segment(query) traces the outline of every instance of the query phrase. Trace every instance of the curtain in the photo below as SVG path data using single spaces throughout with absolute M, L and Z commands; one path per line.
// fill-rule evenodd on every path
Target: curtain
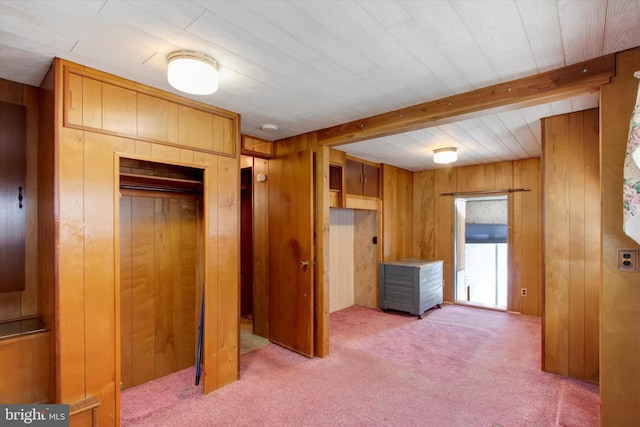
M 623 193 L 623 229 L 626 234 L 640 244 L 640 83 L 639 81 L 635 106 L 631 117 L 629 133 L 625 157 L 624 168 Z M 640 71 L 634 73 L 635 77 L 640 78 Z

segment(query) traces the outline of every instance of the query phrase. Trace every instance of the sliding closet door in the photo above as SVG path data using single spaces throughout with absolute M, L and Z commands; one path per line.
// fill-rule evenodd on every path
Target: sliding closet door
M 160 197 L 150 191 L 149 197 L 125 195 L 120 199 L 121 288 L 121 378 L 123 389 L 146 382 L 194 365 L 198 318 L 196 275 L 197 261 L 197 224 L 198 200 L 193 198 L 174 198 Z

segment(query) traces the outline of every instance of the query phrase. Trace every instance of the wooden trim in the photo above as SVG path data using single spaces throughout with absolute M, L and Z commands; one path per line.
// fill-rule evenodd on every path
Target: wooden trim
M 102 72 L 64 60 L 57 58 L 63 70 L 62 107 L 60 113 L 62 117 L 62 125 L 68 128 L 86 131 L 158 144 L 181 149 L 188 149 L 193 151 L 234 158 L 238 156 L 238 152 L 240 147 L 239 124 L 240 119 L 238 114 L 195 101 L 184 98 L 156 89 L 151 88 Z M 187 146 L 168 141 L 141 136 L 131 133 L 113 131 L 96 127 L 71 123 L 68 117 L 67 106 L 71 105 L 70 76 L 72 74 L 93 79 L 101 83 L 106 83 L 124 89 L 133 91 L 137 94 L 142 94 L 166 101 L 172 102 L 179 106 L 188 107 L 220 117 L 232 120 L 237 133 L 233 140 L 234 148 L 233 153 L 228 153 L 191 146 Z
M 347 154 L 346 154 L 345 158 L 348 160 L 356 161 L 357 162 L 370 165 L 379 168 L 380 168 L 382 164 L 366 160 Z
M 614 54 L 604 56 L 543 73 L 471 91 L 393 111 L 315 131 L 319 145 L 336 146 L 420 129 L 433 125 L 442 120 L 498 107 L 510 107 L 504 109 L 514 109 L 571 97 L 593 90 L 597 90 L 602 85 L 610 82 L 611 77 L 615 75 L 615 59 Z
M 184 193 L 202 193 L 202 181 L 184 179 L 140 174 L 120 172 L 120 184 L 121 188 L 132 189 L 136 189 L 158 191 L 168 191 Z
M 379 211 L 381 203 L 380 199 L 376 198 L 371 198 L 362 196 L 347 195 L 345 208 L 355 209 L 370 210 Z
M 68 74 L 72 71 L 76 74 L 98 80 L 103 83 L 108 83 L 122 88 L 131 90 L 161 99 L 177 103 L 177 104 L 190 107 L 234 120 L 238 120 L 238 114 L 234 112 L 196 101 L 158 89 L 153 88 L 104 72 L 97 70 L 59 58 L 57 58 L 63 68 L 65 83 L 67 82 Z

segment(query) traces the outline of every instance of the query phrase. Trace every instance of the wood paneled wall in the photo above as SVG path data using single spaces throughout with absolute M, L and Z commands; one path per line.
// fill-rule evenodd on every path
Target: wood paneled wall
M 50 347 L 50 332 L 46 331 L 29 335 L 19 336 L 0 341 L 0 364 L 2 368 L 0 378 L 0 403 L 5 404 L 49 403 Z
M 378 308 L 378 263 L 381 255 L 381 244 L 373 244 L 373 236 L 381 236 L 378 219 L 381 215 L 380 210 L 368 210 L 356 209 L 354 212 L 354 245 L 353 249 L 354 255 L 354 304 L 371 308 Z
M 24 204 L 26 211 L 25 272 L 25 290 L 16 292 L 0 293 L 0 321 L 39 315 L 38 308 L 38 234 L 37 230 L 38 206 L 38 143 L 39 101 L 38 88 L 6 80 L 0 78 L 0 101 L 26 107 L 26 166 L 26 187 L 24 191 Z
M 413 206 L 414 201 L 413 184 L 413 173 L 402 169 L 384 164 L 382 168 L 383 230 L 383 260 L 387 261 L 413 257 Z
M 600 251 L 600 220 L 599 117 L 598 108 L 543 119 L 543 155 L 542 170 L 544 186 L 543 197 L 544 287 L 543 340 L 543 370 L 561 375 L 593 382 L 598 382 L 599 328 Z
M 601 425 L 605 427 L 634 425 L 640 418 L 640 315 L 640 272 L 625 272 L 617 270 L 617 249 L 640 249 L 640 245 L 625 235 L 622 228 L 622 173 L 630 120 L 638 89 L 639 80 L 633 77 L 634 72 L 640 70 L 640 48 L 636 48 L 616 54 L 616 74 L 611 83 L 602 87 L 600 101 L 600 126 L 602 181 L 602 242 L 601 257 L 602 261 L 600 379 Z
M 120 200 L 120 272 L 121 380 L 123 389 L 138 385 L 194 365 L 197 351 L 196 339 L 201 307 L 195 302 L 201 300 L 202 287 L 196 284 L 198 240 L 202 238 L 202 230 L 198 229 L 200 210 L 199 201 L 194 198 L 172 198 L 170 194 L 160 197 L 150 191 L 148 196 L 122 196 Z
M 54 278 L 57 290 L 56 403 L 74 403 L 95 395 L 99 401 L 99 425 L 116 425 L 119 419 L 120 331 L 119 309 L 120 303 L 119 241 L 118 198 L 119 157 L 127 157 L 204 168 L 203 249 L 203 278 L 205 290 L 205 313 L 203 359 L 203 387 L 205 394 L 238 378 L 239 204 L 239 117 L 234 114 L 159 91 L 149 89 L 126 80 L 57 59 L 52 70 L 55 86 L 54 113 L 57 137 L 54 143 L 54 226 L 54 263 L 57 267 Z M 144 127 L 144 123 L 164 123 L 164 106 L 170 109 L 174 106 L 185 114 L 185 121 L 167 121 L 168 126 Z M 82 94 L 82 121 L 72 120 L 69 128 L 63 120 L 77 108 L 77 90 Z M 131 98 L 134 94 L 139 99 L 146 98 L 154 108 L 132 110 Z M 81 88 L 69 84 L 67 77 L 70 72 L 83 76 Z M 214 135 L 203 139 L 192 129 L 201 129 L 204 135 Z M 109 85 L 109 97 L 103 96 L 105 85 Z M 154 133 L 152 138 L 144 129 Z
M 522 161 L 504 162 L 482 165 L 417 172 L 413 174 L 413 257 L 424 259 L 440 259 L 444 261 L 444 301 L 454 301 L 454 205 L 452 196 L 440 194 L 455 192 L 477 192 L 489 190 L 506 190 L 512 188 L 527 188 L 532 191 L 509 193 L 509 237 L 510 247 L 509 262 L 510 280 L 508 310 L 537 316 L 541 315 L 542 267 L 541 261 L 540 180 L 540 159 L 531 159 Z M 519 288 L 527 288 L 529 294 L 525 297 L 520 296 Z
M 252 237 L 253 255 L 253 333 L 263 337 L 269 338 L 269 211 L 268 207 L 269 199 L 269 164 L 267 159 L 245 155 L 241 155 L 241 168 L 252 167 L 252 192 L 252 227 L 253 233 Z M 268 179 L 261 182 L 257 181 L 257 174 L 264 174 Z
M 350 306 L 354 304 L 354 284 L 355 276 L 354 269 L 355 265 L 354 250 L 354 210 L 350 209 L 331 208 L 330 211 L 329 250 L 330 254 L 329 263 L 329 297 L 330 301 L 329 306 L 329 312 L 334 312 Z
M 269 212 L 268 208 L 269 192 L 269 181 L 257 182 L 257 174 L 263 174 L 269 177 L 269 165 L 268 160 L 255 157 L 253 161 L 253 258 L 253 330 L 254 334 L 265 337 L 269 337 L 269 287 Z

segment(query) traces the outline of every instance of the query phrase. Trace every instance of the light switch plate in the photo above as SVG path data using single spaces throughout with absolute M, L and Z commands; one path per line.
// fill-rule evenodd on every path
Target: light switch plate
M 638 271 L 638 250 L 634 249 L 619 249 L 618 252 L 618 270 L 623 271 Z

